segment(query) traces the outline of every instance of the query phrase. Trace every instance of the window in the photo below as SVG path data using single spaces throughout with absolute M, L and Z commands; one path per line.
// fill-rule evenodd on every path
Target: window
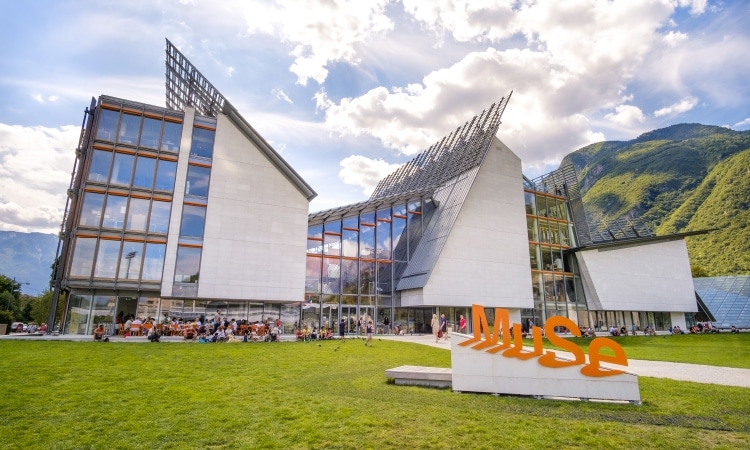
M 117 240 L 105 240 L 103 239 L 99 241 L 99 245 L 94 272 L 94 278 L 115 278 L 121 241 Z
M 189 165 L 188 169 L 185 193 L 187 195 L 203 197 L 208 197 L 208 189 L 210 173 L 210 168 L 191 165 Z
M 144 117 L 140 143 L 140 147 L 146 147 L 155 149 L 159 149 L 159 139 L 161 131 L 162 120 Z
M 108 195 L 107 200 L 102 227 L 105 228 L 113 228 L 122 229 L 124 225 L 125 215 L 127 203 L 127 197 Z
M 156 158 L 141 157 L 137 157 L 136 164 L 135 173 L 133 181 L 133 186 L 142 188 L 151 189 L 154 181 L 154 174 L 156 166 Z
M 152 208 L 149 223 L 148 231 L 156 233 L 167 233 L 169 227 L 171 206 L 171 202 L 159 201 L 152 201 Z
M 121 280 L 137 280 L 139 277 L 141 261 L 143 254 L 143 243 L 135 242 L 123 242 L 120 263 L 119 274 L 118 278 Z
M 119 115 L 119 112 L 105 109 L 101 109 L 101 113 L 99 117 L 99 121 L 96 138 L 99 139 L 114 142 L 116 133 Z
M 180 236 L 202 238 L 204 233 L 204 228 L 206 208 L 207 207 L 191 205 L 184 205 L 180 232 Z
M 135 145 L 137 144 L 140 131 L 141 116 L 138 116 L 130 114 L 124 114 L 122 115 L 118 138 L 118 143 L 122 143 Z
M 171 151 L 175 152 L 179 151 L 182 129 L 182 124 L 165 121 L 161 145 L 161 150 L 166 151 Z
M 79 225 L 82 226 L 87 226 L 98 227 L 101 220 L 104 198 L 104 194 L 89 192 L 85 192 L 83 206 L 80 214 Z
M 131 198 L 127 217 L 126 230 L 131 231 L 146 231 L 146 222 L 148 217 L 149 201 L 148 199 L 135 198 Z
M 193 128 L 192 144 L 190 154 L 192 156 L 207 158 L 212 158 L 214 140 L 215 136 L 215 131 L 201 128 Z
M 173 192 L 174 187 L 177 162 L 158 159 L 157 171 L 154 189 L 157 190 Z
M 199 278 L 200 259 L 202 250 L 201 248 L 186 247 L 182 246 L 178 248 L 175 271 L 175 282 L 182 283 L 197 283 Z
M 106 183 L 109 176 L 109 172 L 112 156 L 112 152 L 99 150 L 94 150 L 91 161 L 88 178 L 89 181 L 101 182 Z
M 146 243 L 142 277 L 140 278 L 144 281 L 161 281 L 162 277 L 163 265 L 166 245 L 157 243 Z
M 89 278 L 91 274 L 95 251 L 96 242 L 96 238 L 80 237 L 76 237 L 73 255 L 73 260 L 70 269 L 70 277 L 84 277 Z
M 113 184 L 130 185 L 133 170 L 134 160 L 135 159 L 133 155 L 121 153 L 116 153 L 114 159 L 113 168 L 110 182 Z

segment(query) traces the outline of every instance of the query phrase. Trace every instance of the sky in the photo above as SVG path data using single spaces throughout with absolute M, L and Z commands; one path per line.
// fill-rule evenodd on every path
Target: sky
M 750 2 L 721 0 L 267 0 L 135 0 L 124 2 L 98 0 L 0 1 L 0 177 L 0 230 L 59 233 L 86 106 L 102 94 L 164 107 L 165 38 L 170 39 L 319 195 L 309 204 L 312 212 L 367 200 L 377 181 L 507 94 L 513 92 L 497 135 L 523 160 L 523 174 L 532 178 L 555 170 L 564 156 L 586 145 L 605 140 L 630 140 L 647 131 L 679 123 L 698 123 L 750 130 Z

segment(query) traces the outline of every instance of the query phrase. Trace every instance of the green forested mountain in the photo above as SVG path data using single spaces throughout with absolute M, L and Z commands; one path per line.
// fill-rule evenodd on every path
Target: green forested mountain
M 578 172 L 582 196 L 590 220 L 610 222 L 617 219 L 638 217 L 657 235 L 700 230 L 717 229 L 711 233 L 687 238 L 688 250 L 694 267 L 709 276 L 740 274 L 750 274 L 750 131 L 740 132 L 721 127 L 696 124 L 680 124 L 646 133 L 630 141 L 614 141 L 592 144 L 567 155 L 561 164 L 573 164 Z

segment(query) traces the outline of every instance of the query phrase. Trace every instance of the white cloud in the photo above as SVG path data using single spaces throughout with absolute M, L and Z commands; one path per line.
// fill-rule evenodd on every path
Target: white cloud
M 340 163 L 341 169 L 339 173 L 339 177 L 344 183 L 361 187 L 365 195 L 370 195 L 380 180 L 398 168 L 401 164 L 391 164 L 381 159 L 376 160 L 359 155 L 353 155 L 343 159 Z
M 645 121 L 645 117 L 641 109 L 636 106 L 630 105 L 620 105 L 615 108 L 616 113 L 610 113 L 605 116 L 606 119 L 618 124 L 626 126 L 631 126 Z
M 733 125 L 734 128 L 738 128 L 746 126 L 750 126 L 750 118 L 747 118 Z
M 290 104 L 293 104 L 293 102 L 289 97 L 282 89 L 276 88 L 272 90 L 272 94 L 278 99 L 282 100 Z
M 693 97 L 686 97 L 680 101 L 669 106 L 660 109 L 655 111 L 654 114 L 655 117 L 659 117 L 678 114 L 689 111 L 695 107 L 698 103 L 698 99 Z
M 370 35 L 387 31 L 393 29 L 393 23 L 385 14 L 385 8 L 390 0 L 377 0 L 365 2 L 353 1 L 278 0 L 272 5 L 250 5 L 245 14 L 248 33 L 257 33 L 278 34 L 282 39 L 296 45 L 290 54 L 296 59 L 290 69 L 298 78 L 298 83 L 305 85 L 311 79 L 322 84 L 328 75 L 327 65 L 331 62 L 342 61 L 355 65 L 359 62 L 354 46 L 367 40 Z
M 676 47 L 682 42 L 686 41 L 688 39 L 688 35 L 686 33 L 670 31 L 664 35 L 662 39 L 667 47 L 672 48 Z
M 31 97 L 36 101 L 39 103 L 44 103 L 44 100 L 41 94 L 32 94 Z
M 34 231 L 58 233 L 66 202 L 65 195 L 70 182 L 70 173 L 72 169 L 80 128 L 75 126 L 67 126 L 55 128 L 14 126 L 0 123 L 0 184 L 3 188 L 0 197 L 0 229 L 30 232 Z
M 690 7 L 690 14 L 695 16 L 703 14 L 705 12 L 707 5 L 707 0 L 676 0 L 677 4 L 682 7 Z

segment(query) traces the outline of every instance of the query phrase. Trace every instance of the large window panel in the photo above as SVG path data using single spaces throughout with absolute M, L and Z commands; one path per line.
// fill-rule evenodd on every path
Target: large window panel
M 100 115 L 96 138 L 102 140 L 114 142 L 117 130 L 117 126 L 119 117 L 119 112 L 105 109 L 101 109 L 101 113 Z
M 165 121 L 164 124 L 163 134 L 161 144 L 161 150 L 175 152 L 179 151 L 182 131 L 182 124 Z
M 188 169 L 185 193 L 187 195 L 203 197 L 207 197 L 208 193 L 209 181 L 211 168 L 189 165 Z
M 79 226 L 85 226 L 98 227 L 100 224 L 104 200 L 104 194 L 91 192 L 85 192 L 84 199 L 79 221 Z
M 215 131 L 201 128 L 193 128 L 192 142 L 190 155 L 205 158 L 212 158 L 213 148 L 215 135 Z
M 144 117 L 141 135 L 140 146 L 156 149 L 159 149 L 159 137 L 160 139 L 162 120 Z
M 105 240 L 100 240 L 98 249 L 94 272 L 94 278 L 115 278 L 121 242 L 118 240 Z
M 128 242 L 123 242 L 120 263 L 119 274 L 118 278 L 121 280 L 137 280 L 139 277 L 141 262 L 143 255 L 143 248 L 144 244 L 139 242 Z
M 375 226 L 367 226 L 363 223 L 360 228 L 360 256 L 363 258 L 375 258 Z
M 323 247 L 325 255 L 332 255 L 339 256 L 341 253 L 341 236 L 339 235 L 325 234 L 324 237 Z
M 177 163 L 174 161 L 170 161 L 158 159 L 157 172 L 154 189 L 159 190 L 172 192 L 174 188 Z
M 146 227 L 150 200 L 138 198 L 130 198 L 130 205 L 128 211 L 126 226 L 126 230 L 133 231 L 146 231 Z
M 343 256 L 352 257 L 358 257 L 359 241 L 359 232 L 345 229 L 344 228 L 342 238 L 342 252 Z
M 391 260 L 391 222 L 378 221 L 376 234 L 377 238 L 377 246 L 376 251 L 377 259 L 382 259 Z
M 73 253 L 73 260 L 70 269 L 70 277 L 91 277 L 96 245 L 96 238 L 76 237 Z
M 133 170 L 134 160 L 135 159 L 133 155 L 121 153 L 116 153 L 114 159 L 113 168 L 110 182 L 113 184 L 130 185 Z
M 122 229 L 124 225 L 127 202 L 127 197 L 108 195 L 107 200 L 102 227 L 107 228 L 111 228 Z
M 321 292 L 321 270 L 322 258 L 314 256 L 306 256 L 306 268 L 305 291 L 307 293 L 312 293 L 317 294 Z
M 140 131 L 141 116 L 138 116 L 130 114 L 122 114 L 118 138 L 118 142 L 121 143 L 136 145 L 137 144 Z
M 341 263 L 341 260 L 337 258 L 324 258 L 323 262 L 322 279 L 322 294 L 340 294 Z
M 180 283 L 198 283 L 199 277 L 200 260 L 202 249 L 190 247 L 181 246 L 178 248 L 175 271 L 175 277 L 174 281 Z
M 91 306 L 91 295 L 72 295 L 68 304 L 68 310 L 66 316 L 66 321 L 64 331 L 67 334 L 75 334 L 84 335 L 90 333 L 89 318 Z
M 346 295 L 357 295 L 357 291 L 359 270 L 359 265 L 357 260 L 342 260 L 341 272 L 342 274 L 342 293 Z
M 162 275 L 165 252 L 166 245 L 158 243 L 146 243 L 145 250 L 143 268 L 141 279 L 144 281 L 162 281 Z
M 188 205 L 184 205 L 180 232 L 180 236 L 202 238 L 204 233 L 206 207 L 202 206 Z
M 406 219 L 402 218 L 394 218 L 392 223 L 393 243 L 393 260 L 405 261 L 408 259 L 407 248 L 407 240 L 405 231 L 406 227 Z
M 133 179 L 133 186 L 151 189 L 153 185 L 157 159 L 141 156 L 137 158 L 134 178 Z
M 101 182 L 105 183 L 109 177 L 110 167 L 113 153 L 109 151 L 97 150 L 93 150 L 92 158 L 88 176 L 89 181 Z
M 155 233 L 167 233 L 169 227 L 171 207 L 171 202 L 160 201 L 154 200 L 152 203 L 152 207 L 149 222 L 149 226 L 148 231 Z
M 375 295 L 376 291 L 375 280 L 375 263 L 366 261 L 360 261 L 360 293 L 363 295 Z

